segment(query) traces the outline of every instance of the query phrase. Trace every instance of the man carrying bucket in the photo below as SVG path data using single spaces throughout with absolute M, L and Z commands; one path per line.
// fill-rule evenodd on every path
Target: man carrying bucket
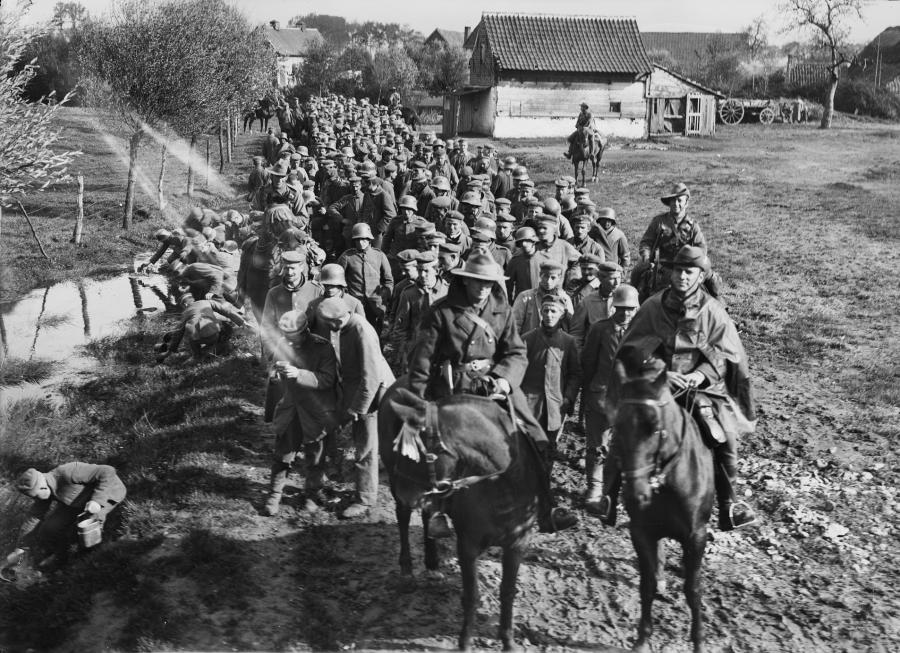
M 48 565 L 55 555 L 60 563 L 64 562 L 70 544 L 80 535 L 83 547 L 88 548 L 99 543 L 103 525 L 108 515 L 120 505 L 126 496 L 126 489 L 113 467 L 80 462 L 70 462 L 43 473 L 33 468 L 28 469 L 17 478 L 16 487 L 20 492 L 35 500 L 21 529 L 16 549 L 6 557 L 3 566 L 4 575 L 21 560 L 26 551 L 31 551 L 33 561 Z

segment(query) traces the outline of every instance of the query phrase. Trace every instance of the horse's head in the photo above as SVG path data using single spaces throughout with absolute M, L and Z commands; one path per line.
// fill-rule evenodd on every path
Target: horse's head
M 458 454 L 444 442 L 438 424 L 436 405 L 403 388 L 397 388 L 387 402 L 391 410 L 402 423 L 397 425 L 399 432 L 394 440 L 394 470 L 388 471 L 402 477 L 405 482 L 396 486 L 395 492 L 401 492 L 403 501 L 411 506 L 417 504 L 427 492 L 448 487 L 459 460 Z
M 646 508 L 652 498 L 654 475 L 660 465 L 660 456 L 666 444 L 667 432 L 666 416 L 670 414 L 666 409 L 673 404 L 673 398 L 668 388 L 666 366 L 662 361 L 654 357 L 646 358 L 636 348 L 625 348 L 619 353 L 615 368 L 615 389 L 609 408 L 614 427 L 625 486 L 625 496 L 637 502 L 638 508 Z
M 501 473 L 509 467 L 514 455 L 510 434 L 513 430 L 505 413 L 496 403 L 487 399 L 465 395 L 449 397 L 438 403 L 429 402 L 402 388 L 397 388 L 388 402 L 390 409 L 404 424 L 394 442 L 396 453 L 394 457 L 395 472 L 406 480 L 403 501 L 413 506 L 427 492 L 441 492 L 452 491 L 469 483 Z

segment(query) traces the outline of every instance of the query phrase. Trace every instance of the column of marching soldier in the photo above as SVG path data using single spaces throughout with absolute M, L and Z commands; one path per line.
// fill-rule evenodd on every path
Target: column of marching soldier
M 489 142 L 471 152 L 465 139 L 442 141 L 432 132 L 415 133 L 387 107 L 332 95 L 292 106 L 295 141 L 269 127 L 261 154 L 253 157 L 246 198 L 251 211 L 192 209 L 181 228 L 156 231 L 158 249 L 143 269 L 167 271 L 181 314 L 180 324 L 156 346 L 158 362 L 163 362 L 185 342 L 195 359 L 226 351 L 233 327 L 244 325 L 247 303 L 259 327 L 260 355 L 267 372 L 265 419 L 274 425 L 276 440 L 266 515 L 277 515 L 292 463 L 302 453 L 304 472 L 302 511 L 316 511 L 325 499 L 327 464 L 340 465 L 335 433 L 349 422 L 355 451 L 355 498 L 340 516 L 363 517 L 376 503 L 378 478 L 377 409 L 383 392 L 399 377 L 409 375 L 411 387 L 434 399 L 451 390 L 503 394 L 530 413 L 519 418 L 534 425 L 550 466 L 558 434 L 580 397 L 585 437 L 586 509 L 608 524 L 614 523 L 617 474 L 607 455 L 610 433 L 604 405 L 618 347 L 642 301 L 664 289 L 675 311 L 701 310 L 717 295 L 717 277 L 710 267 L 703 233 L 687 211 L 691 191 L 681 182 L 660 199 L 669 208 L 652 219 L 640 243 L 636 265 L 613 208 L 596 206 L 587 188 L 577 188 L 573 177 L 556 178 L 554 196 L 542 197 L 524 165 L 512 156 L 501 157 Z M 734 434 L 702 410 L 696 416 L 715 441 L 726 490 L 719 493 L 720 527 L 733 528 L 753 521 L 753 513 L 729 491 L 736 475 Z M 722 381 L 725 363 L 704 364 L 700 357 L 659 350 L 669 368 L 670 384 L 703 386 Z M 575 524 L 576 518 L 562 510 L 542 530 L 559 530 Z M 675 292 L 679 272 L 696 280 L 686 291 Z M 478 297 L 479 285 L 495 296 L 491 317 L 484 314 L 488 294 Z M 444 313 L 472 318 L 440 321 Z M 716 308 L 713 322 L 731 319 Z M 744 357 L 736 331 L 729 338 Z M 677 329 L 660 339 L 675 342 Z M 451 388 L 436 389 L 442 377 Z M 629 268 L 631 285 L 622 281 Z

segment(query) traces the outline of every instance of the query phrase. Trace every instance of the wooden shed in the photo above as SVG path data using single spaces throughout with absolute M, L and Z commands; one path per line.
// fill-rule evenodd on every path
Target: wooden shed
M 445 99 L 443 134 L 448 137 L 464 132 L 501 138 L 567 137 L 573 130 L 580 103 L 587 102 L 601 133 L 628 138 L 645 138 L 647 134 L 647 90 L 651 69 L 635 20 L 594 16 L 529 15 L 512 13 L 485 13 L 465 44 L 472 49 L 469 67 L 471 83 Z
M 726 98 L 722 94 L 661 66 L 654 64 L 648 87 L 648 112 L 649 136 L 655 136 L 675 134 L 692 135 L 714 135 L 716 126 L 717 100 Z

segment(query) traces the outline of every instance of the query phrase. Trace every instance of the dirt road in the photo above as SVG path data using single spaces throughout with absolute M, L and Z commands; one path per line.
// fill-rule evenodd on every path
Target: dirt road
M 703 572 L 708 643 L 724 651 L 896 651 L 900 644 L 898 463 L 892 445 L 900 434 L 900 239 L 895 210 L 900 202 L 900 128 L 851 122 L 827 134 L 811 127 L 750 125 L 721 130 L 716 138 L 610 149 L 598 185 L 590 188 L 599 205 L 613 205 L 634 249 L 649 218 L 664 208 L 657 198 L 675 181 L 684 180 L 692 189 L 691 208 L 708 236 L 713 264 L 727 281 L 724 296 L 751 358 L 760 408 L 759 429 L 742 442 L 741 491 L 762 515 L 760 527 L 731 535 L 714 531 Z M 93 410 L 83 427 L 117 431 L 122 441 L 109 446 L 110 457 L 127 471 L 134 509 L 126 538 L 78 564 L 68 576 L 24 580 L 19 588 L 0 588 L 1 648 L 166 650 L 453 649 L 460 621 L 460 578 L 451 547 L 446 546 L 440 576 L 425 575 L 418 547 L 415 578 L 400 577 L 393 505 L 385 487 L 377 510 L 362 522 L 340 522 L 335 513 L 350 500 L 348 483 L 335 482 L 332 504 L 311 516 L 300 513 L 292 496 L 278 518 L 262 518 L 271 434 L 260 422 L 261 372 L 244 356 L 196 370 L 151 367 L 149 355 L 127 359 L 120 350 L 144 351 L 162 326 L 148 320 L 123 344 L 110 343 L 108 376 L 72 394 Z M 578 528 L 556 536 L 537 535 L 520 576 L 516 608 L 517 640 L 526 648 L 607 650 L 632 644 L 639 610 L 637 566 L 624 519 L 612 530 L 585 516 Z M 678 553 L 669 546 L 668 591 L 655 607 L 657 651 L 688 651 L 688 611 L 681 595 Z M 583 486 L 583 441 L 578 428 L 567 428 L 555 474 L 563 504 L 580 509 Z M 489 553 L 482 562 L 477 647 L 497 648 L 499 558 Z M 565 171 L 559 143 L 499 143 L 499 149 L 524 159 L 541 188 Z M 15 621 L 39 606 L 47 618 L 41 628 Z M 414 517 L 413 540 L 421 541 L 421 528 Z

